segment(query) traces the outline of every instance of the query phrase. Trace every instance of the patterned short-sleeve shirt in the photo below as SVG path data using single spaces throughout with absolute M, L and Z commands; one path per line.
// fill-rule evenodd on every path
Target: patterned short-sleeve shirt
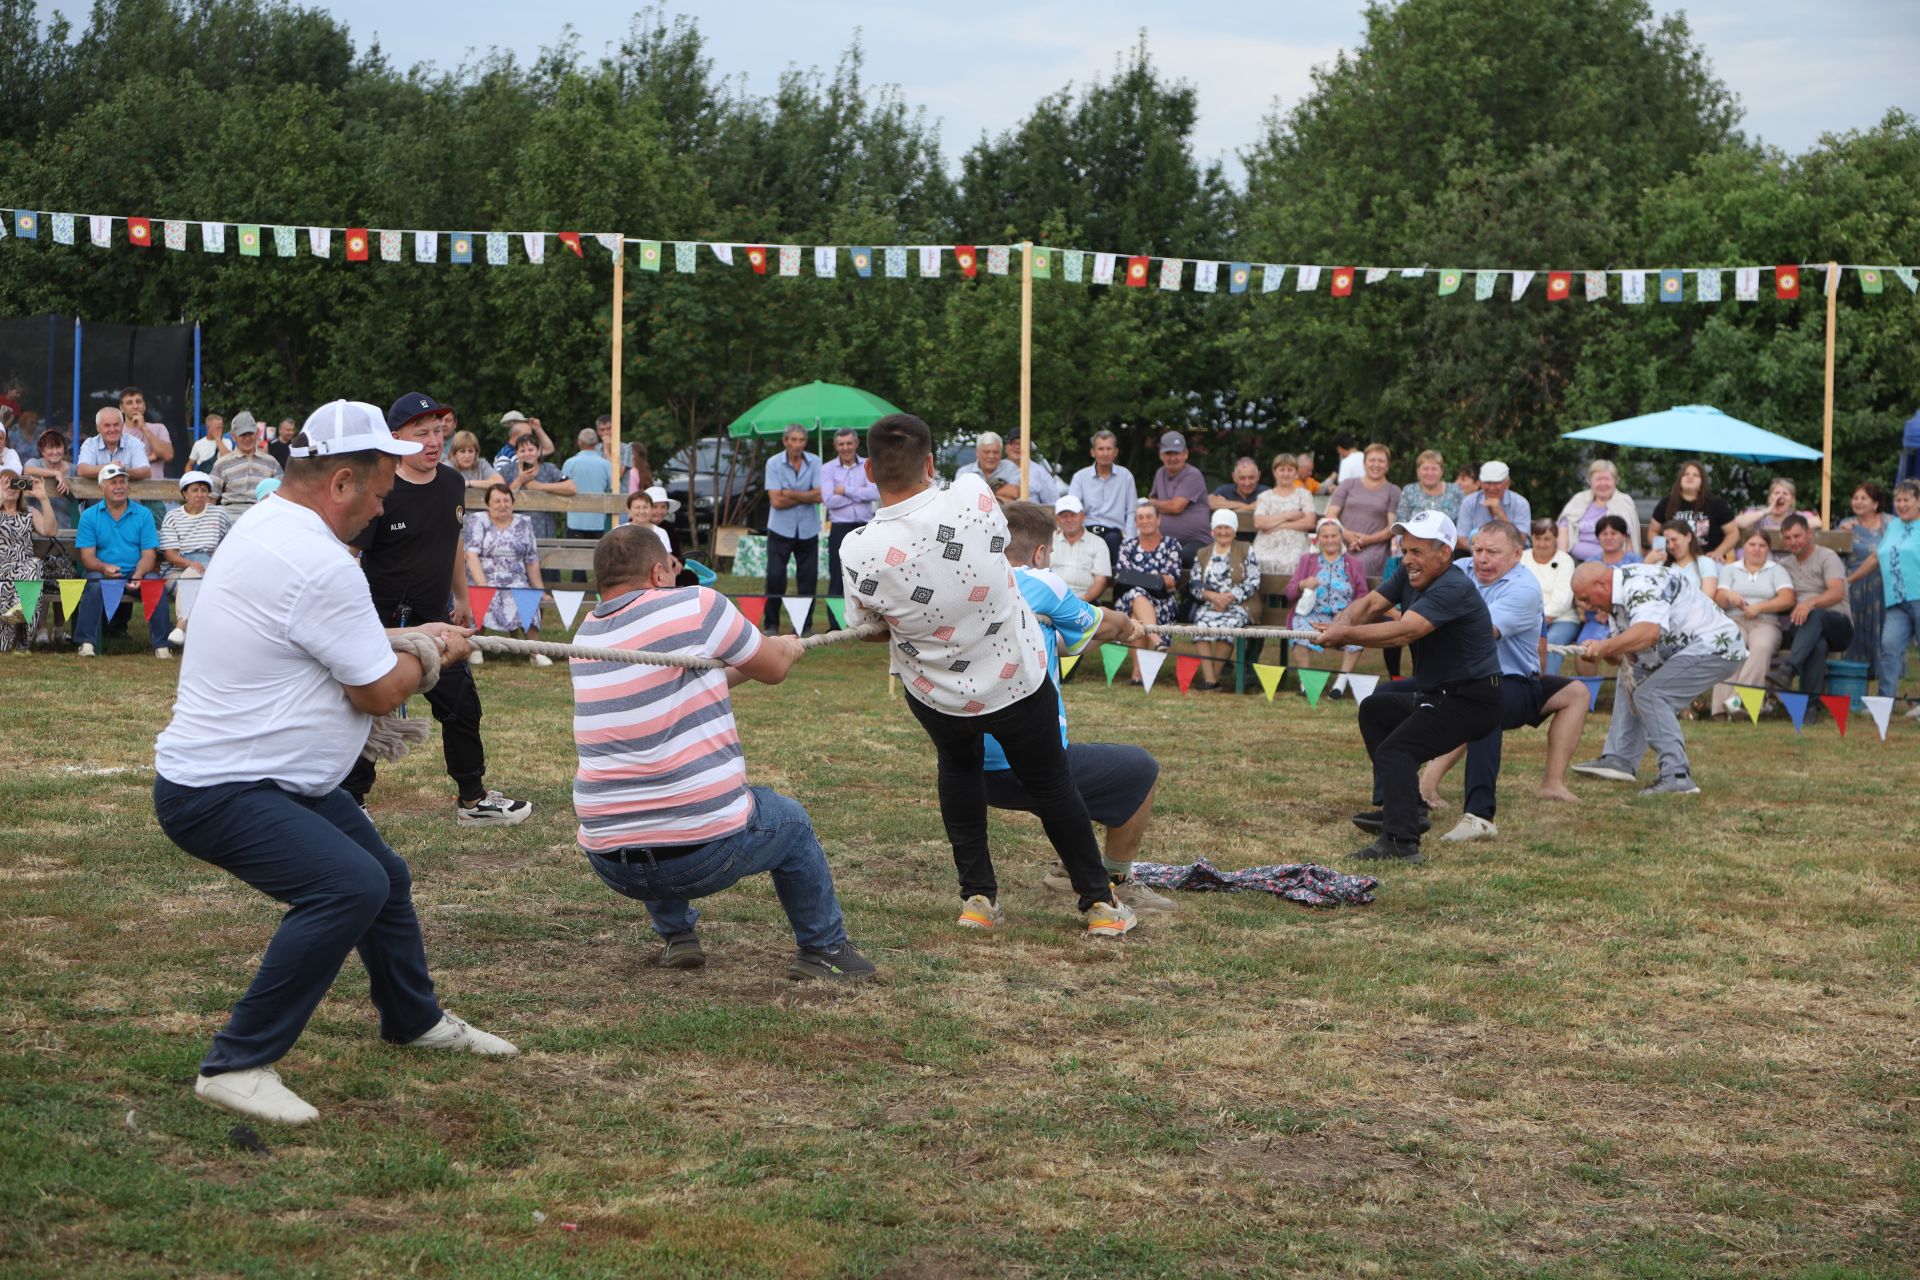
M 1638 564 L 1615 569 L 1610 617 L 1612 635 L 1641 623 L 1652 623 L 1660 629 L 1656 645 L 1633 656 L 1641 671 L 1652 672 L 1681 652 L 1740 662 L 1748 656 L 1740 628 L 1707 598 L 1688 576 L 1667 567 Z

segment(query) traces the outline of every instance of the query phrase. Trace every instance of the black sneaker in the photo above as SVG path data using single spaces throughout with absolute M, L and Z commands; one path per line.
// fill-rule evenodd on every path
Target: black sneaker
M 848 941 L 831 951 L 801 950 L 796 953 L 788 969 L 788 977 L 794 980 L 821 979 L 843 983 L 870 980 L 876 976 L 876 967 Z
M 665 944 L 656 961 L 659 967 L 678 970 L 690 970 L 703 968 L 707 959 L 695 934 L 690 931 L 669 936 L 664 940 Z
M 1352 822 L 1357 828 L 1370 834 L 1378 834 L 1384 829 L 1384 810 L 1374 810 L 1352 816 Z M 1417 828 L 1420 834 L 1426 834 L 1432 826 L 1429 808 L 1423 805 L 1417 809 Z
M 1417 841 L 1405 841 L 1381 834 L 1370 844 L 1348 855 L 1353 860 L 1373 860 L 1396 861 L 1408 864 L 1418 864 L 1424 861 Z

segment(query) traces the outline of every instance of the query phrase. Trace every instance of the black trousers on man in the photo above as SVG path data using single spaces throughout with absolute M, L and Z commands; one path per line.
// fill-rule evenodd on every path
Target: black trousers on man
M 767 540 L 767 555 L 766 592 L 771 599 L 787 595 L 787 563 L 790 553 L 796 560 L 798 595 L 813 597 L 817 591 L 819 536 L 804 539 L 792 538 L 769 532 Z M 768 609 L 768 634 L 779 634 L 780 610 L 777 605 Z
M 906 700 L 934 744 L 938 762 L 938 793 L 944 826 L 953 852 L 963 898 L 982 895 L 997 901 L 997 884 L 988 846 L 988 809 L 984 773 L 984 735 L 991 733 L 1003 749 L 1012 770 L 1032 801 L 1031 812 L 1038 816 L 1079 897 L 1080 911 L 1111 898 L 1111 885 L 1094 836 L 1088 809 L 1073 777 L 1061 733 L 1058 694 L 1050 680 L 1029 696 L 1004 708 L 975 716 L 950 715 L 926 706 L 910 690 Z
M 1825 693 L 1827 666 L 1830 654 L 1834 652 L 1844 653 L 1853 642 L 1854 627 L 1850 616 L 1833 609 L 1817 608 L 1812 610 L 1806 622 L 1798 626 L 1789 626 L 1783 642 L 1787 652 L 1785 660 L 1800 676 L 1800 692 L 1816 698 Z
M 1383 810 L 1383 834 L 1399 841 L 1418 844 L 1418 772 L 1424 763 L 1499 730 L 1502 716 L 1501 676 L 1466 681 L 1434 690 L 1379 690 L 1359 705 L 1359 727 L 1373 766 L 1374 788 Z
M 829 536 L 829 555 L 828 580 L 824 594 L 830 597 L 844 597 L 840 552 L 842 541 L 853 532 L 866 526 L 866 521 L 857 523 L 837 522 L 831 526 Z

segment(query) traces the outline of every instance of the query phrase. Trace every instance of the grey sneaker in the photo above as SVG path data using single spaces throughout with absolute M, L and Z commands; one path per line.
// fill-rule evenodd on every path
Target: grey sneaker
M 1137 911 L 1170 913 L 1176 911 L 1176 904 L 1173 899 L 1158 892 L 1144 884 L 1130 874 L 1124 878 L 1112 880 L 1113 895 L 1118 902 Z
M 669 936 L 664 940 L 665 944 L 656 961 L 659 967 L 678 970 L 688 970 L 704 968 L 706 960 L 702 947 L 695 934 L 690 931 Z
M 1600 758 L 1590 761 L 1574 764 L 1571 771 L 1584 776 L 1619 782 L 1632 782 L 1637 780 L 1637 776 L 1633 771 L 1623 768 L 1607 758 Z
M 1654 784 L 1641 788 L 1639 795 L 1644 796 L 1669 795 L 1690 795 L 1699 794 L 1701 789 L 1694 783 L 1689 774 L 1682 772 L 1662 778 Z
M 796 953 L 788 969 L 789 978 L 795 980 L 820 979 L 843 983 L 870 980 L 876 976 L 876 967 L 849 942 L 844 942 L 832 951 L 801 950 Z

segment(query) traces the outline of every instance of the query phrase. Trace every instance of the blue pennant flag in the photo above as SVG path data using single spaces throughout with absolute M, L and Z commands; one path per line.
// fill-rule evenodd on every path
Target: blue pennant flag
M 871 247 L 854 246 L 850 251 L 852 261 L 858 275 L 863 278 L 869 278 L 872 274 L 872 259 L 873 251 Z
M 1684 301 L 1684 272 L 1677 269 L 1664 269 L 1659 272 L 1659 300 L 1664 303 L 1679 303 Z
M 453 233 L 450 241 L 451 255 L 451 262 L 457 264 L 471 264 L 473 260 L 473 237 L 471 233 Z
M 527 627 L 538 627 L 543 593 L 539 588 L 512 588 L 512 595 L 521 625 Z
M 1788 691 L 1779 691 L 1775 695 L 1788 713 L 1797 734 L 1801 731 L 1809 700 L 1809 695 Z
M 15 210 L 13 219 L 14 234 L 21 238 L 38 238 L 38 230 L 39 220 L 36 212 L 27 210 Z
M 1238 294 L 1246 291 L 1251 274 L 1251 264 L 1243 262 L 1235 262 L 1230 264 L 1229 271 L 1229 293 Z
M 102 605 L 106 619 L 110 621 L 117 612 L 122 600 L 126 585 L 125 579 L 103 578 L 99 580 L 102 600 Z

